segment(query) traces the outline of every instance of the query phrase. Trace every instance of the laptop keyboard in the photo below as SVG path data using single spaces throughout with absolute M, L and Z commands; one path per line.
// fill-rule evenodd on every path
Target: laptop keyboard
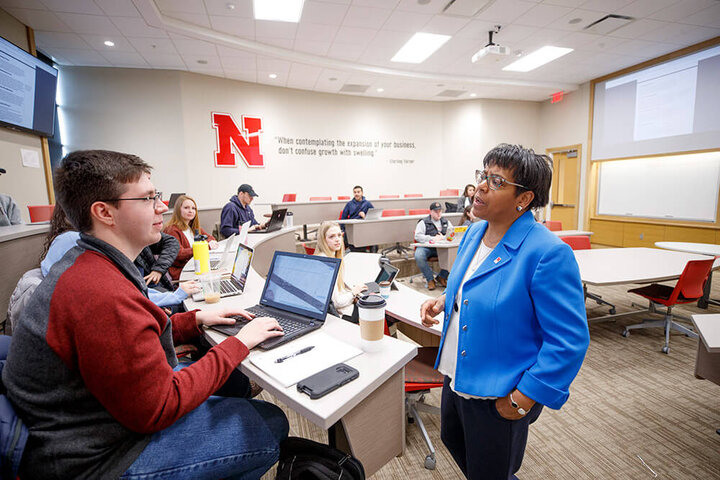
M 262 317 L 268 317 L 276 319 L 282 328 L 286 336 L 294 333 L 306 327 L 306 325 L 298 322 L 293 321 L 283 317 L 280 315 L 274 314 L 263 309 L 255 307 L 248 309 L 247 311 L 257 316 Z
M 230 280 L 224 279 L 220 282 L 220 286 L 221 294 L 226 294 L 231 293 L 239 291 L 238 290 Z

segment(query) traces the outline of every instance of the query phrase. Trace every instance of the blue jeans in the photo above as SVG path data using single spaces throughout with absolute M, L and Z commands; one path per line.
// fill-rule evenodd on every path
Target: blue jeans
M 421 247 L 416 247 L 414 255 L 416 263 L 427 282 L 433 280 L 433 272 L 428 262 L 428 257 L 437 256 L 437 251 L 435 248 Z M 449 272 L 443 269 L 439 272 L 438 276 L 447 279 Z
M 261 401 L 248 399 L 211 396 L 198 407 L 181 418 L 169 427 L 152 435 L 149 443 L 137 459 L 121 477 L 122 479 L 147 480 L 163 479 L 172 480 L 223 478 L 228 479 L 258 479 L 277 462 L 279 455 L 279 444 L 288 436 L 289 424 L 284 414 L 277 406 Z

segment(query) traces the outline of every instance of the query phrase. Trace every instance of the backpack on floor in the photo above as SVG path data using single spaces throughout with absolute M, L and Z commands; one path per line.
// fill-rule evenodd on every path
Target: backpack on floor
M 290 437 L 280 445 L 280 456 L 277 471 L 276 480 L 365 480 L 364 468 L 358 459 L 335 448 L 328 445 L 297 437 Z

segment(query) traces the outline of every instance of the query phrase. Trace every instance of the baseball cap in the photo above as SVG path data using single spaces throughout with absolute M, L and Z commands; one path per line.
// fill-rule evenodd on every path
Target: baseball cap
M 244 192 L 249 194 L 254 197 L 257 197 L 258 195 L 253 189 L 251 185 L 247 184 L 243 184 L 238 187 L 238 193 Z
M 432 204 L 431 202 L 429 209 L 432 210 L 441 210 L 442 208 L 439 202 L 433 202 Z

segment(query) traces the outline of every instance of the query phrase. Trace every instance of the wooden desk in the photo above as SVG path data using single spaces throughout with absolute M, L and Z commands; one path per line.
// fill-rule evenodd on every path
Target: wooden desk
M 715 256 L 720 256 L 720 245 L 714 244 L 695 243 L 683 242 L 656 242 L 655 246 L 659 248 L 676 251 L 701 254 Z M 720 305 L 720 301 L 710 299 L 709 296 L 711 290 L 712 278 L 712 271 L 705 285 L 703 297 L 698 301 L 697 306 L 700 308 L 707 309 L 708 304 Z
M 321 428 L 332 430 L 338 448 L 351 453 L 361 460 L 369 477 L 395 456 L 402 454 L 405 442 L 404 383 L 404 366 L 417 354 L 417 349 L 413 344 L 388 337 L 383 340 L 385 348 L 380 352 L 370 354 L 364 353 L 345 362 L 360 371 L 358 379 L 318 400 L 312 400 L 306 395 L 299 393 L 295 386 L 284 387 L 251 363 L 249 358 L 259 353 L 254 351 L 240 364 L 240 370 L 260 385 L 279 400 Z M 265 281 L 255 270 L 251 268 L 243 295 L 223 298 L 218 304 L 209 305 L 189 299 L 184 302 L 188 309 L 200 308 L 209 310 L 231 306 L 246 308 L 258 303 Z M 329 315 L 321 331 L 346 343 L 360 348 L 359 326 Z M 223 340 L 225 335 L 206 329 L 206 336 L 212 344 Z M 262 250 L 265 239 L 259 239 L 255 246 L 256 250 Z
M 411 216 L 385 217 L 375 220 L 354 219 L 337 221 L 345 226 L 345 233 L 348 243 L 357 247 L 385 244 L 412 242 L 414 238 L 415 227 L 420 220 L 428 215 L 413 215 Z M 458 222 L 463 213 L 447 213 L 442 216 L 454 224 Z
M 695 373 L 696 378 L 702 379 L 706 379 L 720 386 L 720 315 L 716 314 L 705 314 L 703 315 L 693 315 L 692 319 L 695 329 L 699 336 L 698 348 L 696 360 Z M 716 431 L 720 435 L 720 428 Z

